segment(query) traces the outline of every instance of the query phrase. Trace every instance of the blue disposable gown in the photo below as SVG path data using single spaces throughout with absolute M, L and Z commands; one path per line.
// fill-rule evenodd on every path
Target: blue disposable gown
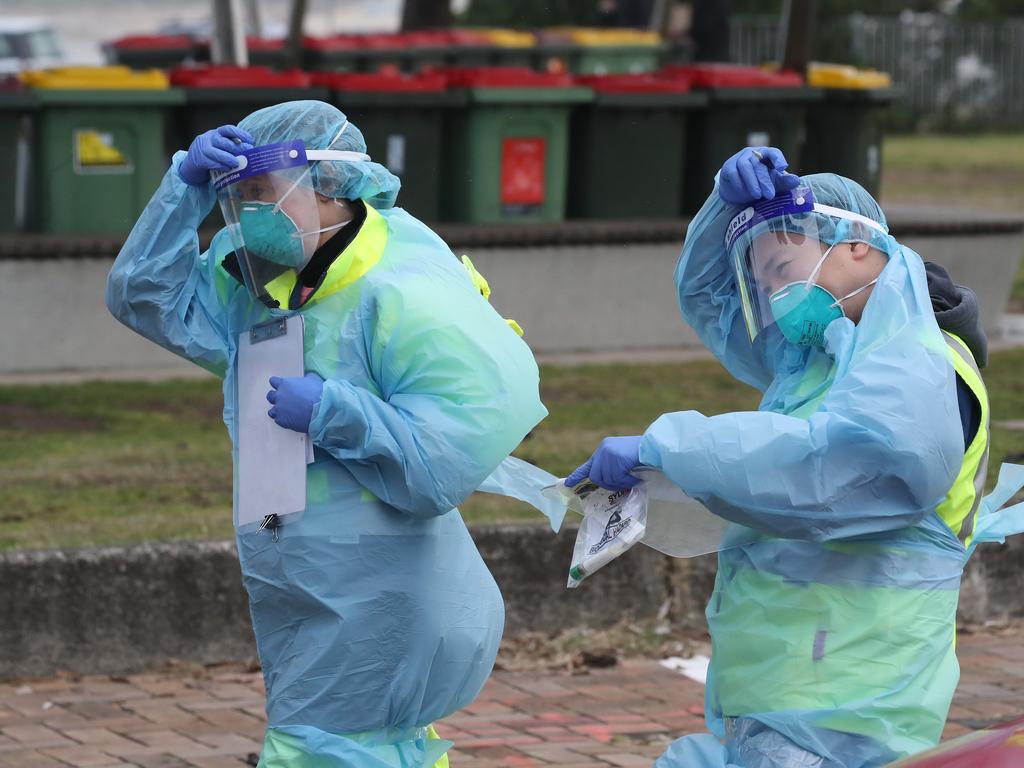
M 455 507 L 477 488 L 546 414 L 538 394 L 538 371 L 530 350 L 487 303 L 444 243 L 427 227 L 400 209 L 368 211 L 367 223 L 382 216 L 388 236 L 379 261 L 358 279 L 326 295 L 322 289 L 304 306 L 306 368 L 325 378 L 324 392 L 310 424 L 315 460 L 307 471 L 307 509 L 276 530 L 240 530 L 237 545 L 267 690 L 268 740 L 276 732 L 317 765 L 374 765 L 381 745 L 396 744 L 403 763 L 431 765 L 444 749 L 424 741 L 422 728 L 472 702 L 491 671 L 504 624 L 502 597 Z M 218 233 L 205 253 L 199 251 L 196 230 L 215 202 L 212 189 L 186 186 L 174 170 L 185 153 L 180 153 L 119 254 L 107 283 L 107 306 L 120 321 L 158 344 L 224 377 L 224 420 L 236 445 L 236 346 L 238 334 L 280 313 L 253 302 L 245 288 L 225 272 L 220 262 L 232 249 L 226 230 Z
M 719 556 L 715 588 L 706 612 L 713 643 L 706 695 L 706 719 L 712 734 L 679 739 L 659 761 L 658 768 L 717 766 L 845 768 L 873 767 L 937 743 L 959 675 L 953 639 L 960 577 L 969 552 L 935 513 L 958 473 L 965 453 L 952 363 L 933 314 L 921 258 L 889 237 L 881 246 L 890 256 L 857 326 L 844 317 L 828 326 L 824 350 L 788 345 L 774 325 L 751 342 L 744 326 L 734 275 L 724 254 L 724 230 L 736 210 L 720 201 L 716 190 L 692 223 L 675 275 L 683 317 L 733 375 L 764 392 L 759 410 L 708 417 L 694 411 L 664 414 L 646 431 L 639 451 L 642 463 L 662 470 L 676 485 L 733 524 Z M 854 201 L 829 200 L 829 204 L 856 211 Z

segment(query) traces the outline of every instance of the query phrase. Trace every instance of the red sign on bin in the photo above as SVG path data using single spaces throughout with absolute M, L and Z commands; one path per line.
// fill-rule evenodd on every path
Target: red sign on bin
M 546 143 L 544 138 L 509 138 L 503 140 L 501 167 L 501 204 L 516 206 L 522 205 L 533 206 L 543 205 L 545 196 L 545 165 Z

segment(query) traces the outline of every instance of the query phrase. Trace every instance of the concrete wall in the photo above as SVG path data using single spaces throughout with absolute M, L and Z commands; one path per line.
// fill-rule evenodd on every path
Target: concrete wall
M 990 337 L 997 337 L 1000 332 L 1000 320 L 1012 291 L 1024 248 L 1024 239 L 1016 233 L 979 236 L 955 237 L 928 235 L 912 235 L 901 240 L 925 259 L 942 265 L 949 271 L 955 282 L 971 287 L 979 297 L 983 324 Z
M 0 335 L 0 373 L 33 372 L 92 369 L 166 369 L 188 373 L 197 367 L 159 348 L 118 323 L 106 310 L 104 299 L 106 277 L 112 263 L 111 257 L 50 260 L 0 260 L 0 327 L 5 329 Z
M 256 656 L 246 599 L 233 544 L 227 541 L 62 551 L 13 552 L 0 555 L 0 680 L 49 675 L 62 670 L 81 673 L 126 673 L 145 669 L 171 658 L 204 663 L 253 660 Z M 703 611 L 713 586 L 716 558 L 712 555 L 687 560 L 668 558 L 640 545 L 572 591 L 564 587 L 576 529 L 569 528 L 556 537 L 543 525 L 473 527 L 472 535 L 502 591 L 506 607 L 506 633 L 609 626 L 625 616 L 645 621 L 666 613 L 678 625 L 697 630 L 705 628 Z M 960 605 L 960 619 L 978 622 L 1024 616 L 1024 592 L 1019 588 L 1024 538 L 1018 537 L 1003 545 L 986 545 L 977 551 L 966 572 Z
M 613 357 L 638 350 L 679 353 L 700 348 L 696 335 L 681 322 L 671 277 L 681 248 L 678 242 L 514 247 L 457 247 L 456 253 L 468 253 L 495 290 L 491 300 L 502 314 L 520 321 L 535 352 L 546 357 L 590 352 Z M 73 370 L 165 370 L 179 375 L 198 370 L 128 331 L 109 316 L 102 301 L 110 257 L 44 260 L 26 259 L 0 261 L 0 374 Z M 981 300 L 986 328 L 996 334 L 1022 251 L 1022 237 L 1019 233 L 906 236 L 905 241 L 926 258 L 948 267 L 956 279 L 975 288 Z

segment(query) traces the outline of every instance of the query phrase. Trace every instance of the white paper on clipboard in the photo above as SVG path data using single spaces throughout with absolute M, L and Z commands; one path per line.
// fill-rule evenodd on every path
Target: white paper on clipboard
M 304 510 L 306 505 L 306 467 L 311 459 L 311 445 L 307 435 L 278 426 L 267 414 L 271 406 L 266 399 L 270 376 L 304 376 L 303 324 L 301 316 L 290 316 L 257 326 L 239 335 L 238 358 L 238 397 L 239 411 L 238 450 L 239 454 L 237 527 L 261 521 L 268 515 L 283 516 Z

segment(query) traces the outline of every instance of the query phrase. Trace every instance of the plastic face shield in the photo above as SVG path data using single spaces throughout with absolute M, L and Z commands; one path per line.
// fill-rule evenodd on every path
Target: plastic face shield
M 731 221 L 726 234 L 727 253 L 736 275 L 744 320 L 751 340 L 775 322 L 769 299 L 773 294 L 794 283 L 803 283 L 814 278 L 828 247 L 819 238 L 818 221 L 811 189 L 799 187 L 769 200 L 757 203 L 744 209 Z
M 789 286 L 814 284 L 830 247 L 838 242 L 869 241 L 865 233 L 867 227 L 886 237 L 888 232 L 881 224 L 856 213 L 816 203 L 809 187 L 798 187 L 771 200 L 757 203 L 744 209 L 732 219 L 726 233 L 726 251 L 737 278 L 738 290 L 745 323 L 751 342 L 763 331 L 776 323 L 787 302 L 777 302 L 773 312 L 771 297 L 781 297 Z
M 326 227 L 320 217 L 320 210 L 311 177 L 311 163 L 327 161 L 369 161 L 366 154 L 336 150 L 307 150 L 301 140 L 253 147 L 239 156 L 237 169 L 214 175 L 213 182 L 234 248 L 241 276 L 251 295 L 269 306 L 277 306 L 270 294 L 276 281 L 285 289 L 294 284 L 295 277 L 308 263 L 318 247 L 321 233 L 344 226 L 330 221 Z

